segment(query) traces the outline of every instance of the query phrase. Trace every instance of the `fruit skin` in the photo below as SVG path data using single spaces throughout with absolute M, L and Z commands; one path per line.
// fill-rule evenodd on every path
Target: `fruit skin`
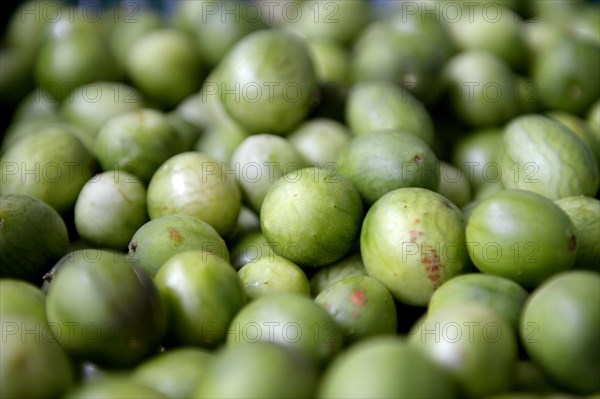
M 162 265 L 175 254 L 190 250 L 202 250 L 219 256 L 229 263 L 229 256 L 226 244 L 213 227 L 207 223 L 195 217 L 184 215 L 167 215 L 149 221 L 140 227 L 133 235 L 129 244 L 129 257 L 136 260 L 144 270 L 154 277 Z
M 600 230 L 600 200 L 594 198 L 583 196 L 576 196 L 559 199 L 554 202 L 570 217 L 574 225 L 578 242 L 578 247 L 577 256 L 573 267 L 579 269 L 588 269 L 600 271 L 600 242 L 599 238 Z
M 364 340 L 351 347 L 338 356 L 326 370 L 322 378 L 316 397 L 320 399 L 331 398 L 354 398 L 359 399 L 374 398 L 449 398 L 458 397 L 458 393 L 454 383 L 449 376 L 438 366 L 418 351 L 410 347 L 398 337 L 374 337 Z
M 69 244 L 68 232 L 64 221 L 54 209 L 39 199 L 25 195 L 1 195 L 0 200 L 0 257 L 2 261 L 0 268 L 0 277 L 22 279 L 39 284 L 44 273 L 62 256 L 67 253 Z
M 194 152 L 182 152 L 170 158 L 162 164 L 152 177 L 148 186 L 147 197 L 147 206 L 149 215 L 151 219 L 172 214 L 182 214 L 196 217 L 208 223 L 218 232 L 220 236 L 225 237 L 235 226 L 241 206 L 241 193 L 231 173 L 227 174 L 227 165 L 204 153 Z
M 166 399 L 167 397 L 155 391 L 136 382 L 132 379 L 124 376 L 108 376 L 103 378 L 87 382 L 83 382 L 67 393 L 64 397 L 66 399 L 84 399 L 107 398 L 117 398 L 115 397 L 130 398 L 159 399 Z
M 302 295 L 287 293 L 279 293 L 259 298 L 249 303 L 238 312 L 229 327 L 227 334 L 227 345 L 243 345 L 263 341 L 273 342 L 298 351 L 310 358 L 314 365 L 323 366 L 343 348 L 343 334 L 340 327 L 327 312 L 310 298 Z
M 167 340 L 169 344 L 178 345 L 192 345 L 213 348 L 225 340 L 227 329 L 232 319 L 239 311 L 246 302 L 245 292 L 241 281 L 233 268 L 221 258 L 211 253 L 198 250 L 177 253 L 162 265 L 155 277 L 155 281 L 158 289 L 165 301 L 168 319 Z
M 334 283 L 343 279 L 355 276 L 365 276 L 367 275 L 360 253 L 352 253 L 332 264 L 317 270 L 310 279 L 311 293 L 315 297 L 326 288 Z
M 477 398 L 508 391 L 512 386 L 514 377 L 513 373 L 518 359 L 516 335 L 502 317 L 489 308 L 473 303 L 467 303 L 444 309 L 432 314 L 428 314 L 416 322 L 408 338 L 408 344 L 423 353 L 449 373 L 459 385 L 464 396 Z
M 367 274 L 383 283 L 397 300 L 410 305 L 423 306 L 427 304 L 434 291 L 443 283 L 461 272 L 467 263 L 467 251 L 465 241 L 465 227 L 462 212 L 446 198 L 435 192 L 421 188 L 401 188 L 389 192 L 380 198 L 369 210 L 363 222 L 360 240 L 361 253 Z
M 243 236 L 230 247 L 230 257 L 232 265 L 235 269 L 239 269 L 247 264 L 255 261 L 264 256 L 273 257 L 275 254 L 264 236 L 260 230 L 250 232 Z
M 44 324 L 47 323 L 45 304 L 46 297 L 44 292 L 38 287 L 26 281 L 9 278 L 0 278 L 0 314 L 5 315 L 17 315 L 36 320 Z
M 473 211 L 466 229 L 467 247 L 472 261 L 480 271 L 508 278 L 528 288 L 533 288 L 552 275 L 572 267 L 577 256 L 578 242 L 574 225 L 565 212 L 551 200 L 541 195 L 529 191 L 519 190 L 503 190 L 479 202 Z
M 28 317 L 27 315 L 1 312 L 0 321 L 2 340 L 0 344 L 0 397 L 5 398 L 21 398 L 40 399 L 61 397 L 75 382 L 75 372 L 71 360 L 55 340 L 49 327 L 37 317 Z
M 48 321 L 56 326 L 56 339 L 66 352 L 77 358 L 89 360 L 102 366 L 115 367 L 130 367 L 136 364 L 156 350 L 164 334 L 166 325 L 165 306 L 154 282 L 146 272 L 127 259 L 125 255 L 114 251 L 91 249 L 73 251 L 69 258 L 54 277 L 47 294 L 46 307 Z
M 529 356 L 559 385 L 568 390 L 582 394 L 591 394 L 600 390 L 600 345 L 598 338 L 600 331 L 600 314 L 597 307 L 600 302 L 600 275 L 596 272 L 579 270 L 563 272 L 549 279 L 532 293 L 524 308 L 520 323 L 521 340 Z
M 23 194 L 38 198 L 54 208 L 58 213 L 63 214 L 71 210 L 75 203 L 80 190 L 89 178 L 94 175 L 95 165 L 93 157 L 78 138 L 66 131 L 57 129 L 37 133 L 24 138 L 17 142 L 4 153 L 0 161 L 2 180 L 2 194 Z
M 600 173 L 598 164 L 592 151 L 578 137 L 557 121 L 543 115 L 529 114 L 514 119 L 505 127 L 499 159 L 501 170 L 501 182 L 505 188 L 527 190 L 543 195 L 553 200 L 576 195 L 595 196 L 600 185 Z
M 213 354 L 203 349 L 195 347 L 179 347 L 169 349 L 154 356 L 148 359 L 136 367 L 131 373 L 131 379 L 135 382 L 148 387 L 170 398 L 191 398 L 199 382 L 205 378 L 214 361 L 215 357 Z
M 282 134 L 290 131 L 305 117 L 310 109 L 316 82 L 314 68 L 307 48 L 302 39 L 291 33 L 275 29 L 268 29 L 254 32 L 239 40 L 219 64 L 219 78 L 214 83 L 220 92 L 221 100 L 228 114 L 250 133 L 263 133 Z
M 284 258 L 276 255 L 264 256 L 249 263 L 240 268 L 238 274 L 245 287 L 246 296 L 251 300 L 262 296 L 280 292 L 296 293 L 302 295 L 310 296 L 310 287 L 308 279 L 304 271 L 295 264 Z
M 359 194 L 349 181 L 336 173 L 335 169 L 330 170 L 312 167 L 300 169 L 296 173 L 283 176 L 272 186 L 263 202 L 260 218 L 262 232 L 276 254 L 285 257 L 300 266 L 309 266 L 320 267 L 337 261 L 349 251 L 358 235 L 363 214 L 363 205 Z
M 529 295 L 525 289 L 515 282 L 509 279 L 493 275 L 477 273 L 470 273 L 457 276 L 443 284 L 439 289 L 434 292 L 428 305 L 428 313 L 431 314 L 444 309 L 465 303 L 475 303 L 486 306 L 495 311 L 501 316 L 517 331 L 519 323 L 519 319 L 523 306 Z
M 417 136 L 400 130 L 379 131 L 356 137 L 341 151 L 337 163 L 339 167 L 338 173 L 351 181 L 367 204 L 371 205 L 387 192 L 404 187 L 420 187 L 435 191 L 440 183 L 440 166 L 437 158 L 429 146 Z
M 487 183 L 491 183 L 496 180 L 496 176 L 491 176 L 493 168 L 493 164 L 497 159 L 497 151 L 501 144 L 502 140 L 502 129 L 494 127 L 494 128 L 479 129 L 459 137 L 454 144 L 454 149 L 452 155 L 452 163 L 462 170 L 470 182 L 473 188 L 479 187 Z
M 223 347 L 216 353 L 214 361 L 205 378 L 199 384 L 194 397 L 210 399 L 219 398 L 271 398 L 275 399 L 292 398 L 300 399 L 313 397 L 318 378 L 317 370 L 307 357 L 293 349 L 284 347 L 270 342 L 254 342 L 240 345 L 230 345 Z
M 299 126 L 287 137 L 298 152 L 306 161 L 309 165 L 324 167 L 329 163 L 336 162 L 340 151 L 346 146 L 351 139 L 351 134 L 348 128 L 338 121 L 331 119 L 321 117 L 310 119 Z
M 315 297 L 315 301 L 331 314 L 334 319 L 341 327 L 348 343 L 353 343 L 374 335 L 395 334 L 397 329 L 397 317 L 396 308 L 393 297 L 384 285 L 377 280 L 367 276 L 356 276 L 343 279 L 327 287 Z

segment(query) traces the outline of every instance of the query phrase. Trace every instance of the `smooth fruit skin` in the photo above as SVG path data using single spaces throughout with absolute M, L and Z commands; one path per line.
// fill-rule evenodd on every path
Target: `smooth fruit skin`
M 238 274 L 244 285 L 247 297 L 251 300 L 262 296 L 280 292 L 296 293 L 302 295 L 310 296 L 310 287 L 308 279 L 304 271 L 292 262 L 282 257 L 275 255 L 269 255 L 253 261 L 245 265 L 239 269 Z
M 302 399 L 312 397 L 316 388 L 318 377 L 316 368 L 307 357 L 293 349 L 284 347 L 270 342 L 256 342 L 240 345 L 229 345 L 224 347 L 216 353 L 214 361 L 205 378 L 199 383 L 194 397 L 210 399 L 223 398 L 271 398 L 275 399 L 294 398 Z
M 291 33 L 275 29 L 268 29 L 251 33 L 236 43 L 219 65 L 220 79 L 212 83 L 218 88 L 223 103 L 228 114 L 250 133 L 263 133 L 282 134 L 290 131 L 306 116 L 310 109 L 316 82 L 314 68 L 307 48 L 302 39 Z
M 473 211 L 466 228 L 467 247 L 472 261 L 480 271 L 508 278 L 528 288 L 533 288 L 555 273 L 566 270 L 572 267 L 577 256 L 578 244 L 575 227 L 565 212 L 551 200 L 541 195 L 529 191 L 519 190 L 503 190 L 479 202 Z
M 396 308 L 393 297 L 384 285 L 377 280 L 367 276 L 354 276 L 339 281 L 326 288 L 315 297 L 315 302 L 319 304 L 332 315 L 335 320 L 341 327 L 349 343 L 356 342 L 374 335 L 395 334 L 397 329 L 397 317 Z
M 525 306 L 520 323 L 520 336 L 527 353 L 554 381 L 567 390 L 583 394 L 591 394 L 600 390 L 600 343 L 598 339 L 600 332 L 600 314 L 597 307 L 600 302 L 600 274 L 592 271 L 567 271 L 559 274 L 548 280 L 534 291 Z
M 326 288 L 336 282 L 349 277 L 358 276 L 366 276 L 367 274 L 360 253 L 351 253 L 338 261 L 325 267 L 321 268 L 314 273 L 310 279 L 311 293 L 315 297 Z
M 299 126 L 287 137 L 298 152 L 306 161 L 310 165 L 317 165 L 323 167 L 329 163 L 336 162 L 340 151 L 346 146 L 351 139 L 351 134 L 348 128 L 344 125 L 336 120 L 321 117 L 310 119 Z
M 192 250 L 202 250 L 222 257 L 224 261 L 229 262 L 229 255 L 225 241 L 219 235 L 215 229 L 207 223 L 195 217 L 184 215 L 166 215 L 149 221 L 143 225 L 134 233 L 128 246 L 129 256 L 139 262 L 140 267 L 144 268 L 150 275 L 155 276 L 162 264 L 174 255 L 181 252 Z
M 0 278 L 8 278 L 23 279 L 39 284 L 44 273 L 50 269 L 51 265 L 68 251 L 69 241 L 67 228 L 62 218 L 52 207 L 38 199 L 27 195 L 1 195 L 0 200 L 0 257 L 2 261 L 0 268 Z
M 46 297 L 44 292 L 38 287 L 28 282 L 10 278 L 0 278 L 0 314 L 6 315 L 13 314 L 37 320 L 43 323 L 47 323 L 45 304 Z
M 410 347 L 398 337 L 373 337 L 360 342 L 346 350 L 334 360 L 324 373 L 316 397 L 320 399 L 331 398 L 381 399 L 386 398 L 451 398 L 458 397 L 458 392 L 454 383 L 446 372 L 420 352 Z
M 464 233 L 465 227 L 462 212 L 446 198 L 435 192 L 421 188 L 401 188 L 389 192 L 379 199 L 369 210 L 363 222 L 360 240 L 361 253 L 367 274 L 381 282 L 390 290 L 395 299 L 404 303 L 417 306 L 426 306 L 434 291 L 446 281 L 460 273 L 467 263 L 467 252 Z
M 319 267 L 335 262 L 344 256 L 351 248 L 359 233 L 363 212 L 362 200 L 351 182 L 336 173 L 336 169 L 321 169 L 313 167 L 302 169 L 282 177 L 272 186 L 263 202 L 260 216 L 261 230 L 275 252 L 300 266 L 312 266 Z
M 246 302 L 245 292 L 241 281 L 233 268 L 221 258 L 211 253 L 198 250 L 181 252 L 173 256 L 162 265 L 155 277 L 156 285 L 165 301 L 168 319 L 168 328 L 167 339 L 170 345 L 193 345 L 205 347 L 214 347 L 223 342 L 226 336 L 228 327 L 232 319 L 240 310 Z
M 501 181 L 505 188 L 527 190 L 543 195 L 553 200 L 578 195 L 595 196 L 600 186 L 600 171 L 594 155 L 590 148 L 573 133 L 559 122 L 543 115 L 529 114 L 514 119 L 504 128 L 503 139 L 498 161 L 500 165 Z
M 166 321 L 164 303 L 151 277 L 123 254 L 109 250 L 88 249 L 71 252 L 69 259 L 55 275 L 48 291 L 46 305 L 48 321 L 56 327 L 53 331 L 57 341 L 68 353 L 79 359 L 89 360 L 103 366 L 114 367 L 130 367 L 136 364 L 156 350 L 165 333 Z
M 133 398 L 156 399 L 166 399 L 167 397 L 152 389 L 144 386 L 127 377 L 121 376 L 108 376 L 100 379 L 83 382 L 78 385 L 64 396 L 65 399 L 85 399 L 108 398 Z

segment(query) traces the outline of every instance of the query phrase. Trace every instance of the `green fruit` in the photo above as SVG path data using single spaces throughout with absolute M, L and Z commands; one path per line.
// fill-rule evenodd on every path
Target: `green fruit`
M 275 399 L 292 398 L 302 399 L 312 397 L 316 388 L 318 375 L 316 369 L 303 354 L 292 349 L 268 342 L 255 342 L 250 344 L 226 346 L 218 352 L 205 378 L 199 384 L 194 397 L 210 399 L 223 398 L 271 398 Z
M 230 253 L 231 262 L 234 268 L 239 269 L 245 265 L 266 256 L 272 258 L 275 254 L 261 231 L 255 231 L 247 234 L 242 237 L 231 246 Z
M 344 125 L 334 120 L 326 118 L 315 118 L 307 121 L 302 124 L 288 136 L 289 141 L 295 148 L 298 153 L 305 159 L 308 164 L 313 166 L 317 165 L 323 168 L 328 164 L 337 161 L 339 153 L 351 141 L 351 134 L 348 128 Z
M 440 173 L 440 181 L 437 190 L 440 194 L 449 199 L 459 207 L 462 207 L 472 200 L 472 196 L 470 183 L 465 173 L 453 165 L 443 161 L 440 161 L 439 165 Z
M 37 119 L 28 117 L 24 120 L 11 123 L 8 128 L 2 142 L 1 153 L 5 152 L 16 143 L 24 138 L 44 132 L 54 131 L 63 132 L 67 132 L 79 139 L 89 153 L 93 152 L 93 147 L 95 139 L 95 133 L 76 125 L 58 120 L 58 118 L 50 120 L 45 118 Z
M 452 156 L 452 164 L 456 165 L 466 176 L 474 188 L 484 184 L 498 181 L 501 179 L 496 175 L 497 155 L 498 149 L 501 145 L 502 141 L 502 130 L 498 128 L 488 128 L 473 131 L 460 137 L 455 141 Z
M 251 133 L 262 133 L 283 134 L 294 128 L 307 114 L 310 108 L 316 81 L 313 65 L 304 42 L 294 34 L 274 29 L 252 32 L 236 43 L 219 65 L 219 79 L 214 82 L 219 88 L 222 101 L 228 114 L 239 123 L 241 127 Z
M 511 280 L 498 276 L 476 273 L 470 273 L 454 277 L 442 285 L 432 296 L 428 306 L 428 313 L 432 314 L 438 311 L 465 303 L 475 303 L 485 306 L 498 313 L 516 332 L 518 328 L 519 318 L 524 304 L 528 296 L 527 291 L 518 284 Z
M 259 213 L 263 201 L 270 187 L 282 176 L 289 173 L 295 173 L 306 165 L 303 159 L 288 140 L 282 137 L 270 134 L 260 134 L 250 136 L 240 143 L 231 156 L 230 164 L 234 167 L 236 179 L 244 194 L 246 201 L 255 212 Z
M 68 251 L 69 242 L 67 229 L 64 222 L 58 213 L 48 205 L 40 200 L 26 195 L 1 195 L 0 200 L 0 257 L 2 261 L 0 268 L 0 278 L 13 278 L 27 280 L 40 285 L 43 274 L 50 269 L 51 265 Z
M 431 117 L 422 103 L 407 90 L 385 81 L 375 81 L 356 84 L 350 89 L 346 106 L 346 122 L 354 134 L 361 135 L 375 131 L 388 130 L 398 130 L 413 134 L 429 145 L 433 144 L 434 136 L 434 129 Z
M 144 185 L 138 177 L 129 173 L 117 170 L 104 172 L 95 176 L 85 184 L 79 194 L 74 210 L 74 221 L 79 237 L 97 246 L 121 250 L 125 250 L 131 238 L 138 228 L 147 221 L 146 202 L 146 190 Z
M 326 370 L 319 387 L 317 398 L 321 399 L 330 398 L 354 398 L 358 399 L 377 398 L 449 398 L 458 397 L 458 393 L 450 376 L 428 358 L 404 343 L 397 337 L 377 337 L 364 340 L 339 355 Z
M 505 62 L 493 54 L 482 50 L 465 50 L 452 57 L 446 64 L 443 73 L 447 89 L 450 106 L 458 118 L 470 126 L 477 127 L 484 127 L 502 124 L 515 116 L 518 111 L 518 102 L 515 101 L 517 84 L 516 76 Z
M 517 362 L 515 373 L 515 377 L 514 390 L 525 392 L 529 391 L 534 392 L 543 393 L 555 391 L 556 389 L 551 380 L 540 368 L 536 363 L 531 360 L 521 360 Z
M 132 44 L 126 62 L 126 69 L 130 78 L 139 89 L 151 99 L 167 108 L 175 107 L 179 102 L 199 89 L 203 75 L 200 57 L 197 53 L 193 41 L 182 32 L 171 28 L 164 28 L 151 31 L 143 35 Z
M 593 152 L 597 161 L 600 161 L 600 140 L 596 140 L 592 131 L 589 127 L 585 120 L 567 112 L 559 111 L 551 111 L 547 115 L 556 120 L 557 120 L 566 127 L 586 144 Z
M 182 150 L 183 146 L 183 141 L 169 122 L 165 114 L 154 109 L 146 108 L 121 114 L 109 119 L 101 128 L 95 141 L 94 152 L 103 170 L 124 170 L 137 176 L 145 182 L 149 181 L 157 169 L 168 159 Z
M 235 226 L 231 231 L 227 237 L 227 240 L 231 242 L 236 242 L 241 239 L 245 235 L 256 231 L 260 229 L 260 223 L 259 216 L 253 211 L 246 206 L 242 204 Z
M 586 118 L 587 123 L 590 128 L 593 135 L 595 144 L 597 147 L 600 146 L 600 98 L 592 105 L 588 111 Z
M 310 296 L 310 287 L 308 279 L 306 275 L 297 265 L 282 257 L 276 256 L 265 256 L 247 264 L 240 268 L 238 274 L 245 287 L 246 296 L 251 300 L 266 295 L 282 292 L 294 293 L 302 295 Z
M 107 398 L 123 398 L 158 399 L 165 399 L 166 397 L 152 389 L 144 386 L 125 376 L 109 376 L 107 377 L 81 383 L 64 396 L 65 399 L 84 399 Z
M 168 120 L 171 125 L 175 130 L 181 139 L 183 144 L 182 151 L 187 151 L 192 150 L 195 144 L 198 140 L 202 133 L 201 129 L 198 126 L 187 120 L 181 115 L 175 112 L 176 111 L 171 111 L 166 115 Z
M 578 247 L 577 256 L 575 261 L 574 268 L 590 269 L 600 271 L 600 242 L 599 238 L 600 226 L 600 201 L 594 198 L 582 196 L 564 198 L 556 201 L 555 202 L 570 218 L 574 225 L 578 242 Z
M 533 192 L 521 190 L 503 190 L 481 201 L 473 211 L 466 229 L 467 248 L 472 261 L 480 271 L 508 278 L 528 288 L 533 288 L 554 274 L 572 267 L 576 259 L 578 247 L 575 227 L 565 212 L 551 200 Z
M 237 123 L 230 121 L 216 123 L 207 127 L 195 143 L 193 147 L 194 150 L 205 153 L 211 156 L 225 164 L 229 164 L 233 153 L 238 146 L 249 136 L 247 132 L 240 127 Z
M 467 251 L 465 241 L 465 227 L 462 212 L 446 198 L 435 192 L 421 188 L 402 188 L 390 192 L 381 197 L 369 210 L 363 222 L 360 240 L 362 258 L 368 275 L 382 282 L 397 300 L 410 305 L 425 306 L 435 290 L 445 282 L 461 272 L 467 263 Z
M 353 138 L 351 142 L 342 150 L 338 158 L 339 174 L 352 182 L 365 202 L 370 205 L 387 193 L 398 188 L 411 187 L 420 187 L 436 191 L 440 183 L 440 170 L 438 160 L 431 148 L 420 138 L 408 132 L 397 130 L 385 130 L 371 133 Z
M 226 244 L 213 227 L 207 223 L 195 217 L 184 215 L 167 215 L 148 221 L 134 233 L 129 244 L 129 256 L 139 262 L 139 266 L 145 269 L 150 275 L 154 276 L 165 262 L 174 255 L 178 253 L 193 250 L 202 250 L 220 257 L 225 261 L 229 263 L 229 256 Z
M 211 353 L 202 349 L 193 347 L 180 347 L 167 350 L 143 362 L 134 369 L 131 374 L 131 378 L 134 382 L 147 387 L 170 398 L 191 398 L 200 381 L 206 378 L 208 371 L 212 366 L 215 356 Z
M 313 167 L 302 169 L 282 177 L 272 186 L 262 204 L 260 219 L 262 232 L 276 254 L 284 257 L 301 266 L 322 266 L 335 262 L 344 256 L 351 248 L 358 235 L 363 214 L 363 208 L 360 196 L 350 181 L 336 174 L 336 170 L 321 169 Z
M 334 41 L 325 39 L 312 39 L 307 42 L 309 52 L 313 61 L 317 80 L 322 83 L 333 83 L 341 85 L 348 85 L 350 82 L 350 58 L 347 49 Z
M 315 301 L 331 314 L 335 321 L 340 325 L 347 341 L 351 343 L 376 335 L 392 335 L 396 333 L 397 327 L 397 315 L 393 297 L 384 285 L 377 280 L 367 276 L 356 276 L 343 279 L 327 287 L 315 297 Z
M 532 68 L 531 75 L 539 89 L 541 101 L 546 107 L 573 113 L 579 115 L 584 114 L 600 95 L 600 78 L 596 72 L 600 69 L 600 49 L 598 44 L 574 38 L 565 38 L 550 45 L 547 50 L 537 55 Z
M 598 164 L 592 152 L 579 138 L 560 123 L 546 116 L 530 114 L 513 119 L 504 129 L 503 140 L 499 157 L 499 173 L 503 186 L 510 189 L 518 189 L 531 191 L 545 196 L 553 200 L 576 195 L 594 196 L 600 185 L 600 174 Z
M 600 332 L 600 315 L 596 306 L 600 301 L 600 276 L 594 271 L 571 271 L 559 274 L 548 280 L 532 293 L 523 311 L 520 326 L 521 340 L 527 352 L 534 362 L 558 384 L 568 390 L 583 394 L 591 394 L 600 390 L 600 381 L 597 377 L 600 373 L 600 344 L 597 339 Z
M 264 341 L 273 342 L 289 348 L 297 350 L 312 360 L 316 364 L 323 366 L 341 350 L 343 345 L 343 334 L 340 327 L 327 312 L 310 298 L 302 295 L 286 293 L 280 293 L 261 297 L 244 306 L 236 315 L 229 327 L 227 334 L 227 344 L 231 346 Z
M 224 341 L 231 321 L 245 303 L 244 287 L 234 269 L 223 259 L 211 253 L 200 250 L 181 252 L 173 256 L 162 265 L 155 277 L 156 284 L 166 304 L 168 319 L 168 339 L 170 343 L 180 345 L 193 345 L 205 347 L 214 347 Z
M 144 105 L 140 92 L 135 88 L 129 85 L 118 82 L 101 81 L 80 86 L 73 90 L 69 97 L 62 102 L 60 109 L 60 113 L 63 118 L 68 121 L 91 131 L 95 137 L 102 126 L 111 118 L 120 114 L 140 109 Z
M 516 335 L 502 317 L 487 307 L 471 303 L 466 303 L 456 306 L 447 308 L 426 316 L 415 324 L 409 336 L 409 345 L 423 353 L 449 373 L 459 385 L 463 393 L 468 397 L 482 397 L 507 391 L 512 385 L 518 356 Z
M 129 367 L 136 364 L 156 350 L 164 334 L 166 323 L 165 308 L 156 286 L 151 277 L 123 254 L 105 250 L 87 249 L 72 252 L 69 258 L 54 277 L 47 294 L 46 307 L 48 320 L 54 327 L 53 332 L 58 343 L 70 354 L 77 358 L 92 361 L 100 365 L 112 367 Z
M 38 198 L 54 208 L 58 213 L 65 213 L 71 210 L 75 203 L 80 190 L 93 174 L 95 166 L 92 156 L 79 139 L 67 131 L 63 130 L 52 130 L 34 134 L 24 138 L 13 145 L 2 157 L 0 163 L 2 182 L 2 194 L 23 194 Z
M 5 398 L 24 398 L 37 399 L 61 397 L 75 383 L 75 375 L 73 366 L 68 356 L 57 343 L 53 335 L 54 328 L 50 327 L 36 317 L 31 318 L 21 314 L 10 314 L 3 311 L 0 315 L 0 321 L 2 341 L 0 343 L 0 397 Z
M 211 225 L 222 237 L 227 235 L 234 227 L 241 207 L 241 196 L 240 191 L 231 173 L 225 164 L 204 153 L 194 152 L 185 152 L 173 156 L 163 163 L 153 176 L 148 186 L 147 197 L 147 206 L 149 215 L 151 219 L 172 214 L 179 214 L 197 217 Z
M 367 275 L 360 253 L 356 253 L 348 255 L 336 262 L 332 264 L 319 269 L 314 273 L 310 279 L 311 293 L 315 297 L 325 289 L 336 282 L 354 276 L 365 276 Z
M 47 321 L 45 306 L 45 295 L 40 288 L 28 282 L 9 278 L 0 278 L 0 315 L 14 315 L 17 317 L 23 317 L 29 319 L 35 320 L 45 325 Z
M 126 68 L 128 56 L 137 40 L 150 32 L 160 29 L 164 25 L 161 16 L 155 9 L 144 7 L 139 8 L 126 5 L 122 5 L 122 9 L 114 8 L 114 24 L 108 36 L 110 48 L 116 60 L 122 69 Z

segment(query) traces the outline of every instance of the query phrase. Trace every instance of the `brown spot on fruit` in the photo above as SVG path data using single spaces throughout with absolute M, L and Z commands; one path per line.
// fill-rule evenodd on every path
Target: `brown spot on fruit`
M 420 224 L 421 222 L 420 218 L 416 218 L 414 222 L 414 224 Z
M 364 292 L 360 289 L 356 289 L 349 297 L 350 302 L 354 305 L 360 307 L 364 306 L 365 300 L 366 300 L 366 296 Z
M 413 159 L 415 163 L 419 166 L 423 163 L 423 158 L 419 155 L 415 155 Z
M 434 290 L 438 288 L 441 284 L 441 276 L 440 271 L 441 267 L 440 258 L 435 250 L 431 250 L 431 252 L 427 252 L 423 254 L 422 261 L 424 265 L 424 269 L 427 273 L 427 277 L 433 284 Z
M 412 230 L 409 231 L 410 237 L 410 239 L 409 239 L 411 243 L 415 243 L 418 237 L 421 237 L 424 233 L 420 231 Z
M 176 241 L 176 245 L 180 245 L 183 240 L 183 238 L 175 229 L 171 228 L 168 228 L 169 232 L 170 238 Z
M 569 240 L 568 247 L 570 251 L 576 250 L 575 249 L 577 245 L 576 240 L 576 239 L 575 235 L 572 235 Z

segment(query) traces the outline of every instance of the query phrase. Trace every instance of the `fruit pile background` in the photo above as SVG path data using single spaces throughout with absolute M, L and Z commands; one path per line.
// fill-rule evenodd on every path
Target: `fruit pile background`
M 0 55 L 0 313 L 0 398 L 231 398 L 600 397 L 600 4 L 592 1 L 498 0 L 460 1 L 261 0 L 253 1 L 28 1 L 5 4 Z

